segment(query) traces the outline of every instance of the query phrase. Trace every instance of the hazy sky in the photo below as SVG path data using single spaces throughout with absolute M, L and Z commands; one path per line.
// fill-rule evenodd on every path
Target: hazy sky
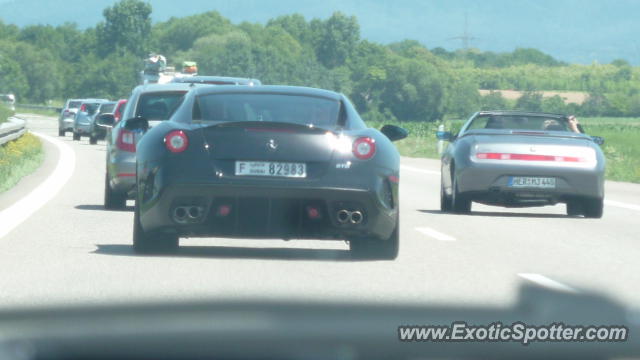
M 275 16 L 297 12 L 309 18 L 316 17 L 326 18 L 335 10 L 358 16 L 363 37 L 371 40 L 385 43 L 407 39 L 416 39 L 430 48 L 439 46 L 449 49 L 461 48 L 461 41 L 450 39 L 464 33 L 465 13 L 468 18 L 468 31 L 475 39 L 470 44 L 483 50 L 510 51 L 517 47 L 535 47 L 565 61 L 587 63 L 594 61 L 607 62 L 617 58 L 625 58 L 635 64 L 640 64 L 640 22 L 637 18 L 640 13 L 640 0 L 380 0 L 191 0 L 181 3 L 174 0 L 151 0 L 154 21 L 161 21 L 173 16 L 183 16 L 215 9 L 236 23 L 241 21 L 264 22 Z M 0 17 L 3 21 L 20 25 L 46 23 L 57 25 L 67 21 L 75 22 L 82 27 L 92 26 L 102 19 L 101 10 L 115 0 L 0 0 Z

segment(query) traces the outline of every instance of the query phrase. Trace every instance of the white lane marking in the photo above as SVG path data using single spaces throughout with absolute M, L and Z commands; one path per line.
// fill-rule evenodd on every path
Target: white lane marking
M 427 170 L 409 166 L 403 165 L 401 165 L 400 168 L 406 170 L 422 173 L 426 174 L 435 175 L 440 175 L 440 171 Z
M 27 219 L 56 195 L 73 174 L 75 167 L 75 153 L 70 146 L 61 141 L 46 135 L 35 132 L 31 132 L 39 137 L 53 144 L 58 149 L 59 155 L 59 160 L 53 172 L 41 184 L 28 194 L 9 207 L 0 212 L 0 238 L 2 238 Z
M 457 240 L 453 237 L 448 235 L 427 227 L 416 227 L 415 230 L 425 235 L 436 239 L 442 241 L 455 241 Z
M 627 203 L 609 200 L 604 200 L 604 204 L 608 206 L 610 206 L 628 209 L 633 210 L 640 211 L 640 205 L 638 205 Z
M 569 286 L 554 280 L 542 275 L 533 273 L 520 273 L 517 275 L 540 286 L 548 288 L 565 292 L 570 292 L 575 293 L 579 291 Z

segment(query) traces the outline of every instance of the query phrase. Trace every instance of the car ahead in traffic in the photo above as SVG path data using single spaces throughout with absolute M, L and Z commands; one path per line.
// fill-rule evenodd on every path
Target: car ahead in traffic
M 210 86 L 193 89 L 171 119 L 149 130 L 138 144 L 136 169 L 137 191 L 135 206 L 133 245 L 136 252 L 175 251 L 179 246 L 179 237 L 221 237 L 348 240 L 353 256 L 393 260 L 398 255 L 399 239 L 399 154 L 392 142 L 408 136 L 406 130 L 388 124 L 379 131 L 366 126 L 345 95 L 318 89 L 281 86 L 232 87 L 224 86 Z M 128 123 L 130 130 L 147 128 L 147 120 L 140 119 Z
M 198 84 L 219 85 L 238 85 L 255 86 L 259 86 L 263 84 L 258 79 L 244 78 L 227 77 L 219 76 L 203 76 L 199 75 L 197 76 L 191 76 L 177 77 L 173 78 L 172 82 L 177 83 L 194 83 Z
M 438 139 L 452 141 L 441 157 L 441 210 L 459 213 L 470 213 L 472 202 L 509 207 L 526 207 L 552 205 L 565 202 L 568 215 L 600 218 L 603 212 L 605 158 L 599 146 L 605 141 L 601 138 L 589 136 L 571 131 L 566 115 L 512 111 L 483 111 L 474 114 L 465 124 L 457 135 L 446 132 L 437 133 Z
M 99 139 L 104 140 L 106 135 L 106 127 L 97 126 L 95 119 L 102 114 L 112 114 L 114 110 L 117 103 L 115 102 L 104 102 L 99 105 L 96 111 L 90 118 L 89 141 L 90 144 L 95 145 Z
M 82 105 L 83 99 L 68 99 L 65 104 L 60 113 L 58 120 L 59 136 L 65 136 L 66 132 L 69 131 L 73 132 L 74 124 L 74 120 L 77 112 L 81 105 Z
M 152 127 L 168 119 L 181 102 L 184 95 L 195 86 L 191 84 L 147 84 L 136 87 L 127 101 L 120 121 L 116 122 L 114 114 L 103 114 L 97 118 L 97 124 L 112 129 L 107 131 L 106 144 L 107 152 L 104 192 L 104 204 L 106 209 L 122 209 L 126 207 L 126 200 L 133 197 L 135 189 L 136 144 L 144 134 L 146 130 L 138 128 L 133 130 L 128 126 L 129 122 L 139 118 L 146 119 Z
M 90 136 L 91 126 L 93 118 L 101 104 L 109 101 L 105 99 L 83 99 L 81 104 L 74 117 L 73 126 L 73 140 L 80 140 L 82 136 Z

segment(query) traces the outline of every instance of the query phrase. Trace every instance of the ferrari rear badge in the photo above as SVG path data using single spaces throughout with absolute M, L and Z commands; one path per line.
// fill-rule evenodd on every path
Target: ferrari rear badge
M 276 151 L 278 147 L 278 143 L 273 139 L 270 139 L 267 143 L 267 149 L 271 151 Z

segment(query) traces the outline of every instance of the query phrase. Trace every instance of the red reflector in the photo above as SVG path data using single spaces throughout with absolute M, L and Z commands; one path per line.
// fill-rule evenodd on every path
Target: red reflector
M 399 183 L 399 177 L 397 176 L 392 175 L 388 177 L 389 181 L 393 183 Z
M 218 208 L 217 215 L 220 216 L 225 217 L 229 215 L 231 211 L 231 207 L 228 205 L 220 205 Z
M 577 157 L 557 156 L 548 155 L 528 154 L 522 154 L 500 153 L 477 153 L 476 156 L 477 159 L 496 160 L 506 160 L 529 161 L 543 161 L 566 162 L 584 162 L 586 159 Z
M 320 218 L 320 212 L 317 208 L 313 207 L 307 207 L 307 214 L 310 219 L 316 219 Z
M 117 176 L 120 177 L 134 177 L 137 175 L 134 173 L 118 173 Z
M 121 150 L 131 152 L 136 152 L 135 138 L 135 134 L 133 132 L 123 129 L 121 129 L 118 135 L 116 142 L 116 146 Z

